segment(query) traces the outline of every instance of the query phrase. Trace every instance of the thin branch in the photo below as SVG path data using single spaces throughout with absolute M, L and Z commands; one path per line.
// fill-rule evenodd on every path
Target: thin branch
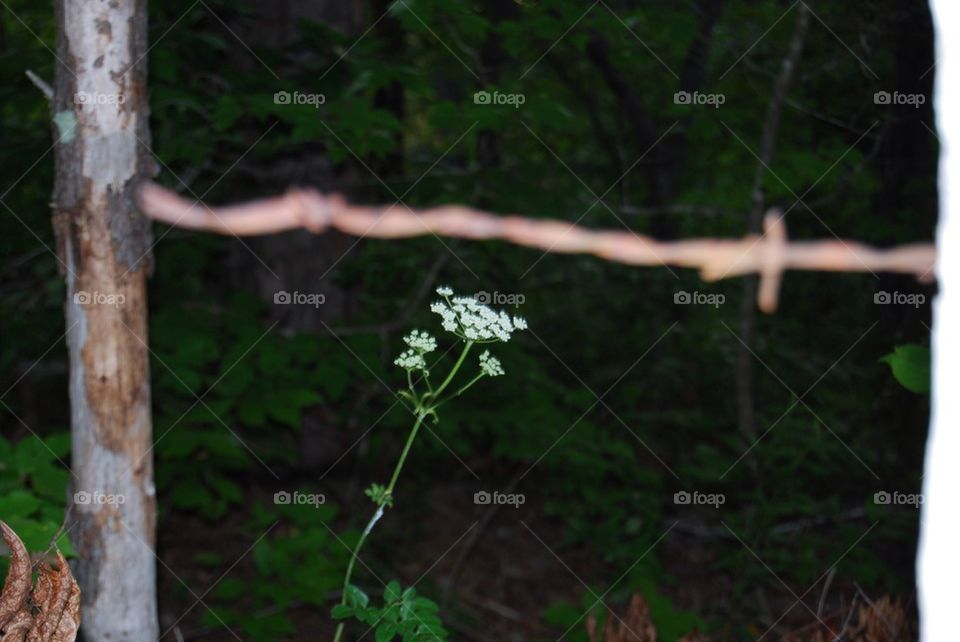
M 628 231 L 590 230 L 565 221 L 496 215 L 463 206 L 447 205 L 414 211 L 402 205 L 383 207 L 351 205 L 339 194 L 324 195 L 311 188 L 294 189 L 284 195 L 215 209 L 184 199 L 175 192 L 148 181 L 138 189 L 138 206 L 147 217 L 178 227 L 239 236 L 264 235 L 302 227 L 317 234 L 331 227 L 354 236 L 392 239 L 431 235 L 483 240 L 502 240 L 555 253 L 586 254 L 629 265 L 672 265 L 699 269 L 704 279 L 711 280 L 757 272 L 761 275 L 759 307 L 768 312 L 775 310 L 780 279 L 785 269 L 851 272 L 895 272 L 912 274 L 929 282 L 936 256 L 933 244 L 911 244 L 883 251 L 854 241 L 830 240 L 788 243 L 781 214 L 772 209 L 765 218 L 766 233 L 762 236 L 750 234 L 739 240 L 705 238 L 666 243 Z
M 752 193 L 752 205 L 748 222 L 748 231 L 757 232 L 761 224 L 764 202 L 764 178 L 773 159 L 776 141 L 781 119 L 782 108 L 803 49 L 810 20 L 810 14 L 807 5 L 801 1 L 797 9 L 798 13 L 795 27 L 786 57 L 782 61 L 781 70 L 775 82 L 772 95 L 768 104 L 763 127 L 762 139 L 756 168 Z
M 759 234 L 765 205 L 764 180 L 774 157 L 783 106 L 802 53 L 810 20 L 810 13 L 805 3 L 800 2 L 797 11 L 796 22 L 790 42 L 766 109 L 751 195 L 751 203 L 747 221 L 747 233 Z M 750 443 L 757 439 L 757 427 L 754 392 L 754 350 L 756 327 L 756 312 L 751 302 L 750 294 L 757 286 L 756 277 L 750 276 L 742 283 L 743 293 L 740 304 L 739 340 L 735 373 L 736 387 L 736 398 L 739 429 Z M 777 276 L 760 280 L 760 299 L 776 300 Z M 770 228 L 773 233 L 782 234 L 782 228 Z M 756 460 L 751 460 L 751 467 L 756 475 Z
M 50 85 L 31 70 L 26 70 L 25 73 L 28 78 L 44 95 L 48 101 L 52 101 L 54 97 L 54 90 Z

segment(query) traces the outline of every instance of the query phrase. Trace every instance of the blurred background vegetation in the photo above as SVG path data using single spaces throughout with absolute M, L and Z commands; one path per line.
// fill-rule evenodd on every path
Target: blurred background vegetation
M 721 639 L 775 638 L 864 599 L 888 594 L 912 602 L 918 511 L 875 504 L 876 491 L 919 493 L 928 405 L 922 386 L 900 386 L 882 359 L 903 344 L 928 345 L 929 305 L 877 305 L 878 292 L 934 294 L 907 276 L 789 273 L 776 315 L 757 317 L 753 398 L 759 435 L 739 429 L 735 378 L 743 287 L 737 279 L 706 285 L 691 271 L 637 268 L 495 244 L 426 238 L 389 242 L 299 232 L 240 241 L 157 227 L 150 306 L 162 630 L 196 640 L 315 640 L 329 636 L 329 614 L 351 544 L 370 511 L 362 488 L 388 474 L 410 419 L 391 394 L 402 382 L 392 362 L 409 327 L 439 330 L 427 308 L 435 286 L 448 283 L 459 292 L 518 293 L 531 328 L 499 352 L 510 375 L 459 401 L 417 445 L 396 504 L 363 557 L 377 576 L 389 572 L 437 601 L 455 640 L 586 640 L 583 615 L 598 599 L 619 610 L 637 590 L 647 599 L 662 639 L 670 641 L 696 627 Z M 170 0 L 151 3 L 150 104 L 158 180 L 189 197 L 224 203 L 278 192 L 298 183 L 344 193 L 355 201 L 422 206 L 451 202 L 669 238 L 744 235 L 764 115 L 793 31 L 797 4 L 777 1 L 572 2 L 398 0 L 237 2 Z M 818 2 L 783 113 L 774 159 L 764 177 L 767 202 L 786 208 L 793 238 L 852 238 L 879 245 L 930 240 L 936 217 L 932 34 L 926 3 L 872 0 L 859 3 Z M 55 36 L 49 3 L 7 0 L 0 14 L 0 202 L 0 512 L 35 550 L 45 550 L 64 520 L 69 444 L 62 285 L 49 218 L 52 171 L 50 118 L 45 99 L 23 72 L 52 79 Z M 474 505 L 481 490 L 524 494 L 520 509 Z M 274 492 L 323 493 L 322 507 L 275 505 Z M 676 505 L 675 492 L 724 493 L 721 507 Z M 676 104 L 680 90 L 724 95 L 722 106 Z M 276 305 L 282 291 L 323 294 L 321 306 Z M 878 91 L 924 95 L 922 106 L 876 104 Z M 675 305 L 677 292 L 724 295 L 723 305 Z M 324 95 L 323 105 L 278 104 L 274 95 L 281 92 Z M 474 93 L 522 94 L 522 106 L 476 103 Z M 379 593 L 377 577 L 362 572 L 358 582 Z

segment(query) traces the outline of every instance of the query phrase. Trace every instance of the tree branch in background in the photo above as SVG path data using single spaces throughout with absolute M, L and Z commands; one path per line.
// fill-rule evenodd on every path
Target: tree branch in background
M 747 220 L 747 234 L 759 234 L 765 204 L 764 177 L 773 159 L 783 106 L 804 46 L 811 15 L 806 4 L 801 2 L 796 5 L 798 13 L 787 53 L 782 62 L 780 72 L 774 83 L 773 90 L 766 112 L 751 195 L 751 205 Z M 737 344 L 737 361 L 735 374 L 737 394 L 738 426 L 745 438 L 752 444 L 756 439 L 757 433 L 753 374 L 756 314 L 752 301 L 752 293 L 757 287 L 756 276 L 749 275 L 744 281 L 740 309 L 739 340 Z
M 714 29 L 722 14 L 726 4 L 726 0 L 704 0 L 697 6 L 698 18 L 698 32 L 686 55 L 680 82 L 680 89 L 691 92 L 701 88 L 705 78 Z
M 671 265 L 700 269 L 704 279 L 709 280 L 759 272 L 761 278 L 758 301 L 762 311 L 775 311 L 782 272 L 786 269 L 855 272 L 875 272 L 886 271 L 913 274 L 923 280 L 930 280 L 936 254 L 932 244 L 913 244 L 882 251 L 854 241 L 834 240 L 788 243 L 782 215 L 775 210 L 767 213 L 764 236 L 748 235 L 739 240 L 709 239 L 663 242 L 628 231 L 589 230 L 565 221 L 496 215 L 463 206 L 447 205 L 417 211 L 402 205 L 380 207 L 349 204 L 340 194 L 325 196 L 309 187 L 293 190 L 284 195 L 216 209 L 184 199 L 175 192 L 148 181 L 137 190 L 138 206 L 147 217 L 178 227 L 238 236 L 270 234 L 301 227 L 318 234 L 330 227 L 355 236 L 395 239 L 429 235 L 484 240 L 501 240 L 554 253 L 589 254 L 611 261 L 632 265 Z

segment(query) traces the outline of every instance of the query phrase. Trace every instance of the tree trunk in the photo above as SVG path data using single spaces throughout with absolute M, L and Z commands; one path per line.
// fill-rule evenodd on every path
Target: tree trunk
M 67 287 L 66 318 L 70 369 L 73 487 L 71 514 L 76 520 L 69 533 L 79 557 L 76 568 L 82 592 L 83 633 L 86 640 L 144 642 L 159 639 L 155 590 L 155 495 L 153 479 L 145 280 L 150 267 L 150 226 L 133 207 L 132 190 L 137 182 L 151 173 L 146 74 L 147 30 L 146 0 L 57 0 L 58 59 L 53 110 L 57 143 L 54 203 L 54 226 Z

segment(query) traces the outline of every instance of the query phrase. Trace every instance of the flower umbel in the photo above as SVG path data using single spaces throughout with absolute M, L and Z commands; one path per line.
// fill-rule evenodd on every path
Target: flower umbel
M 414 330 L 402 339 L 411 348 L 420 353 L 428 353 L 434 351 L 437 346 L 436 340 L 431 335 L 424 331 Z
M 421 352 L 410 349 L 401 353 L 399 357 L 395 359 L 394 364 L 399 366 L 404 369 L 409 371 L 416 370 L 426 370 L 426 364 Z
M 491 355 L 487 349 L 479 357 L 479 362 L 481 370 L 484 374 L 491 377 L 504 375 L 505 373 L 499 360 Z
M 479 343 L 502 341 L 509 341 L 514 331 L 526 329 L 527 325 L 525 319 L 516 315 L 512 317 L 503 311 L 497 312 L 486 305 L 477 302 L 474 298 L 465 296 L 453 296 L 453 291 L 448 287 L 439 287 L 436 291 L 444 300 L 431 303 L 431 311 L 439 315 L 444 329 L 455 334 L 464 340 Z

